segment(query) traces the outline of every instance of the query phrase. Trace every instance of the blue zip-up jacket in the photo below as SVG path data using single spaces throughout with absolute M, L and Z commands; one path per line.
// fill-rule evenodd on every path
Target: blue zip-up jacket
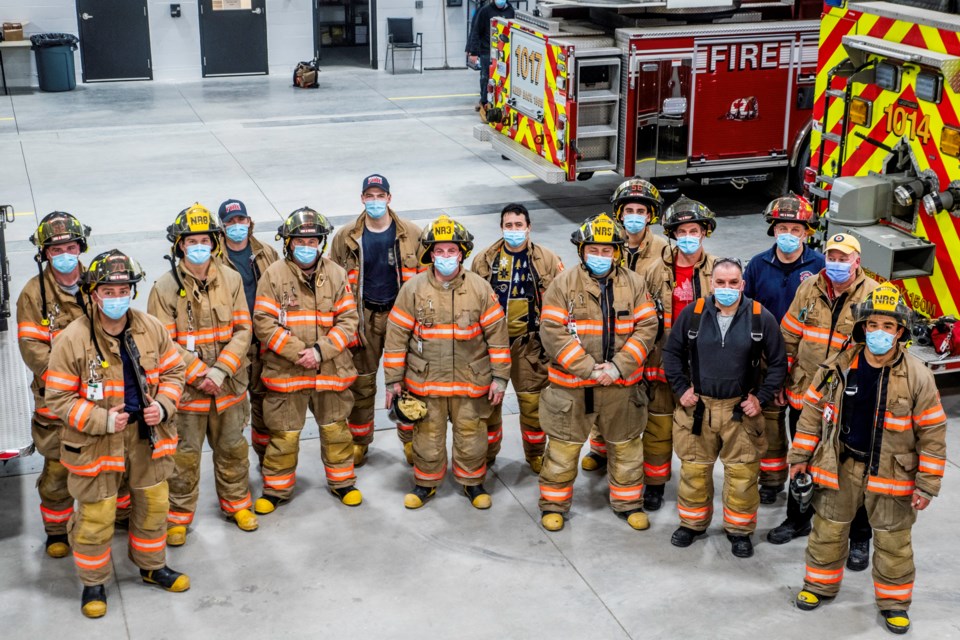
M 825 266 L 825 259 L 823 254 L 806 245 L 798 261 L 788 264 L 783 263 L 777 258 L 775 246 L 757 255 L 750 260 L 744 272 L 745 286 L 744 295 L 760 302 L 780 322 L 788 310 L 802 281 L 809 277 L 816 276 Z

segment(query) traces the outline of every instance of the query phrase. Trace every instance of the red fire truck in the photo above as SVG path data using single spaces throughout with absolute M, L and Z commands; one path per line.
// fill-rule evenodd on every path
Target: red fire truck
M 539 3 L 534 13 L 518 13 L 515 19 L 494 19 L 491 31 L 491 75 L 488 94 L 487 124 L 475 126 L 474 137 L 490 141 L 495 149 L 549 184 L 588 178 L 598 170 L 612 170 L 626 177 L 639 176 L 665 185 L 686 177 L 704 184 L 773 181 L 783 190 L 788 179 L 798 189 L 807 157 L 815 88 L 820 1 L 797 0 L 726 3 L 720 0 L 559 0 Z

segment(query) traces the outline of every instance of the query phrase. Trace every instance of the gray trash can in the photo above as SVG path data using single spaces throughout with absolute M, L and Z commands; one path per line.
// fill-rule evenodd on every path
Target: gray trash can
M 76 86 L 76 76 L 74 56 L 73 51 L 77 49 L 78 38 L 71 34 L 38 34 L 31 36 L 32 49 L 35 53 L 38 76 L 39 86 L 42 91 L 54 92 L 74 90 Z

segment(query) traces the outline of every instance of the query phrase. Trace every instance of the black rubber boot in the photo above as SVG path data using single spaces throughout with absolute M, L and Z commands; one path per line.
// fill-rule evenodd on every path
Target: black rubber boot
M 707 531 L 698 531 L 685 527 L 681 526 L 672 534 L 671 541 L 671 545 L 679 547 L 689 547 L 697 537 L 705 535 Z
M 654 511 L 658 510 L 662 507 L 665 485 L 645 485 L 643 494 L 644 510 L 649 511 Z
M 106 614 L 107 608 L 107 600 L 104 585 L 96 585 L 94 586 L 84 586 L 81 599 L 81 610 L 84 615 L 89 618 L 97 618 L 102 617 Z
M 869 562 L 870 540 L 852 541 L 851 539 L 848 558 L 846 564 L 847 569 L 854 571 L 863 571 L 868 568 Z
M 891 610 L 883 610 L 879 613 L 884 617 L 885 624 L 888 631 L 898 635 L 907 633 L 910 628 L 910 623 L 909 616 L 907 611 Z
M 727 537 L 731 544 L 731 551 L 734 556 L 740 558 L 747 558 L 752 557 L 754 553 L 751 538 L 747 535 L 743 535 L 729 534 L 728 532 Z
M 765 486 L 761 485 L 759 488 L 760 502 L 767 505 L 775 503 L 779 494 L 783 489 L 783 485 L 775 486 Z
M 809 535 L 811 528 L 811 523 L 807 521 L 799 524 L 794 522 L 788 518 L 775 528 L 769 531 L 767 535 L 768 542 L 775 544 L 785 544 L 796 538 Z

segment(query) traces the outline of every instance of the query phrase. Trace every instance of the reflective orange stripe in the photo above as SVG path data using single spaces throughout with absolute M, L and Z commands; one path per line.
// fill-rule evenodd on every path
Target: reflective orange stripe
M 77 566 L 80 570 L 93 570 L 101 568 L 107 565 L 110 561 L 111 551 L 109 547 L 105 552 L 97 556 L 84 555 L 75 551 L 73 553 L 74 559 Z
M 295 471 L 288 474 L 276 476 L 263 475 L 264 486 L 273 489 L 284 489 L 294 486 L 295 482 Z
M 80 387 L 80 378 L 64 372 L 53 371 L 48 369 L 43 375 L 43 379 L 46 387 L 53 389 L 65 391 L 77 391 Z
M 709 518 L 712 512 L 712 508 L 710 505 L 698 508 L 685 507 L 678 504 L 678 512 L 681 518 L 694 521 L 705 520 Z
M 835 584 L 841 582 L 843 577 L 843 567 L 834 570 L 820 569 L 806 565 L 806 580 L 810 582 L 821 584 Z
M 541 323 L 548 320 L 561 325 L 566 325 L 568 321 L 568 315 L 566 310 L 561 308 L 548 305 L 544 305 L 541 311 Z
M 788 402 L 793 409 L 797 410 L 801 410 L 803 405 L 804 394 L 799 393 L 795 393 L 789 389 L 785 389 L 785 392 Z
M 482 335 L 482 329 L 480 323 L 475 323 L 464 327 L 454 324 L 435 324 L 430 327 L 417 323 L 414 329 L 416 335 L 426 340 L 435 339 L 443 339 L 470 340 Z
M 413 317 L 405 313 L 395 306 L 391 310 L 391 311 L 387 319 L 397 325 L 406 329 L 413 329 L 416 323 Z
M 488 348 L 488 353 L 491 364 L 498 364 L 503 363 L 508 365 L 511 361 L 511 354 L 509 348 Z
M 49 420 L 59 420 L 59 417 L 49 409 L 43 406 L 38 406 L 35 411 L 37 415 Z
M 384 367 L 391 368 L 401 368 L 405 367 L 406 355 L 406 351 L 402 352 L 385 352 L 383 357 L 384 359 Z
M 565 367 L 569 367 L 571 363 L 586 355 L 585 351 L 578 340 L 575 337 L 570 343 L 559 352 L 556 358 L 559 363 Z
M 68 415 L 68 421 L 69 426 L 73 427 L 79 431 L 82 431 L 92 412 L 95 407 L 93 403 L 83 399 L 79 399 L 74 402 L 73 406 Z
M 116 504 L 117 509 L 125 509 L 130 507 L 131 503 L 131 498 L 130 493 L 122 496 L 118 496 Z
M 193 513 L 168 511 L 167 522 L 177 525 L 188 525 L 193 521 L 194 515 Z
M 173 438 L 158 440 L 154 445 L 151 455 L 152 459 L 157 459 L 166 456 L 175 454 L 177 450 L 178 436 L 174 436 Z
M 269 390 L 284 393 L 308 389 L 319 391 L 343 391 L 349 388 L 356 379 L 356 375 L 344 378 L 335 376 L 321 376 L 307 376 L 283 378 L 262 378 L 263 383 Z
M 440 472 L 431 474 L 425 472 L 418 468 L 419 467 L 414 466 L 414 474 L 416 479 L 431 481 L 442 480 L 446 473 L 446 466 Z
M 573 493 L 573 488 L 572 486 L 561 488 L 552 487 L 541 484 L 540 487 L 540 494 L 542 499 L 552 502 L 564 502 L 572 499 Z
M 67 522 L 73 513 L 74 510 L 72 506 L 64 510 L 58 511 L 45 508 L 41 504 L 40 508 L 42 519 L 45 523 L 56 523 Z
M 222 510 L 228 513 L 235 513 L 238 511 L 245 509 L 249 509 L 252 505 L 252 500 L 250 494 L 249 493 L 240 500 L 232 502 L 221 498 L 220 503 Z
M 884 415 L 884 428 L 893 431 L 906 431 L 911 430 L 913 426 L 913 422 L 911 417 L 897 417 L 887 410 Z
M 255 302 L 254 309 L 254 313 L 261 312 L 259 313 L 264 313 L 273 317 L 278 318 L 280 313 L 280 308 L 276 301 L 270 298 L 257 296 Z
M 565 372 L 551 365 L 548 368 L 548 375 L 549 381 L 563 387 L 572 388 L 590 387 L 597 386 L 597 382 L 593 380 L 586 380 Z M 621 386 L 631 386 L 639 382 L 643 376 L 643 368 L 638 368 L 626 378 L 621 377 L 617 379 L 614 384 Z
M 531 444 L 539 444 L 546 441 L 546 434 L 542 431 L 538 431 L 522 430 L 521 434 L 522 436 L 522 440 Z M 502 428 L 498 430 L 502 435 Z
M 265 446 L 270 443 L 270 439 L 269 434 L 259 432 L 255 430 L 251 430 L 251 439 L 252 443 Z
M 505 318 L 505 315 L 502 308 L 497 304 L 486 310 L 480 319 L 480 325 L 485 328 L 488 327 Z
M 596 452 L 601 454 L 606 455 L 607 451 L 606 447 L 605 442 L 595 440 L 591 438 L 589 441 L 589 445 L 592 450 Z
M 642 342 L 638 341 L 633 338 L 629 338 L 624 345 L 623 350 L 629 353 L 636 361 L 638 365 L 643 365 L 647 357 L 647 352 Z
M 493 444 L 502 440 L 503 431 L 502 428 L 502 423 L 501 425 L 492 430 L 488 429 L 487 433 L 487 437 L 488 445 Z
M 822 393 L 819 392 L 811 385 L 803 396 L 803 400 L 815 406 L 822 398 Z
M 362 424 L 356 424 L 348 421 L 348 426 L 352 435 L 355 437 L 364 437 L 371 434 L 373 430 L 373 422 L 369 422 Z
M 868 476 L 867 490 L 874 493 L 895 496 L 911 496 L 915 489 L 915 485 L 914 481 L 903 481 L 875 476 Z
M 352 294 L 348 292 L 335 303 L 334 308 L 334 314 L 338 315 L 344 312 L 352 309 L 356 309 L 356 303 Z
M 667 382 L 666 375 L 664 369 L 657 367 L 644 367 L 644 378 L 649 381 L 654 381 L 666 384 Z
M 172 348 L 162 355 L 159 366 L 160 373 L 165 372 L 179 365 L 183 361 L 178 351 L 174 348 Z
M 326 475 L 329 480 L 337 482 L 344 481 L 354 478 L 354 465 L 351 463 L 348 467 L 340 468 L 333 468 L 328 466 L 324 466 Z
M 456 477 L 467 479 L 475 479 L 483 477 L 486 474 L 487 468 L 486 462 L 480 468 L 472 472 L 466 471 L 454 463 L 453 472 Z
M 182 394 L 182 387 L 173 383 L 161 383 L 158 388 L 158 395 L 162 395 L 172 400 L 175 405 L 179 404 Z
M 250 315 L 247 311 L 243 310 L 235 310 L 233 313 L 233 321 L 234 325 L 251 325 L 251 319 Z
M 801 337 L 803 335 L 804 327 L 797 319 L 788 312 L 784 316 L 781 322 L 781 328 L 791 334 L 797 337 Z
M 797 431 L 792 444 L 793 448 L 801 449 L 812 452 L 815 449 L 819 442 L 819 437 L 799 431 Z
M 187 383 L 193 383 L 200 377 L 206 374 L 208 368 L 204 362 L 197 357 L 187 368 L 185 377 Z
M 630 501 L 639 500 L 642 494 L 643 485 L 641 484 L 628 487 L 617 487 L 612 484 L 609 484 L 609 493 L 611 501 L 615 500 L 624 501 Z
M 333 327 L 327 334 L 327 336 L 334 344 L 339 351 L 343 351 L 347 347 L 349 340 L 343 331 L 338 327 Z
M 929 473 L 938 476 L 943 476 L 945 469 L 945 459 L 921 454 L 919 457 L 919 466 L 918 468 L 920 472 Z
M 886 599 L 902 601 L 908 600 L 912 597 L 913 583 L 909 583 L 901 585 L 890 585 L 874 582 L 876 599 Z
M 925 427 L 939 424 L 946 421 L 946 417 L 941 405 L 938 403 L 937 405 L 919 414 L 914 416 L 914 420 L 918 426 Z
M 75 466 L 68 463 L 61 459 L 61 464 L 71 473 L 82 476 L 93 477 L 98 475 L 102 472 L 115 472 L 122 473 L 126 469 L 123 457 L 102 456 L 95 461 L 84 465 L 79 465 Z
M 30 339 L 50 343 L 50 332 L 48 328 L 34 323 L 22 322 L 18 324 L 18 340 Z
M 771 472 L 785 470 L 787 467 L 786 458 L 777 458 L 773 459 L 761 459 L 760 466 L 761 471 Z
M 757 516 L 756 512 L 750 513 L 744 513 L 736 512 L 724 507 L 723 510 L 723 515 L 724 521 L 734 525 L 746 526 L 751 524 L 755 524 L 757 520 Z
M 404 382 L 406 387 L 413 393 L 420 396 L 440 396 L 444 397 L 461 395 L 465 395 L 475 398 L 481 397 L 488 394 L 489 390 L 489 385 L 476 385 L 466 382 L 449 382 L 429 381 L 421 383 L 413 381 L 409 378 L 405 378 Z
M 166 545 L 166 532 L 160 538 L 151 539 L 139 538 L 130 533 L 129 536 L 129 544 L 131 549 L 145 553 L 154 553 L 162 551 Z
M 222 413 L 227 409 L 246 400 L 247 396 L 246 392 L 236 395 L 224 395 L 216 398 L 215 405 L 218 413 Z
M 219 355 L 217 361 L 227 366 L 232 373 L 236 373 L 239 369 L 241 365 L 241 359 L 231 352 L 224 350 Z
M 810 466 L 809 471 L 814 482 L 822 486 L 835 489 L 839 489 L 838 476 L 835 474 L 818 467 Z
M 279 354 L 288 341 L 290 333 L 284 329 L 278 327 L 274 332 L 267 344 L 267 348 L 272 351 Z
M 670 474 L 671 466 L 670 462 L 659 465 L 653 465 L 644 461 L 644 472 L 645 476 L 653 478 L 654 477 L 666 477 Z

